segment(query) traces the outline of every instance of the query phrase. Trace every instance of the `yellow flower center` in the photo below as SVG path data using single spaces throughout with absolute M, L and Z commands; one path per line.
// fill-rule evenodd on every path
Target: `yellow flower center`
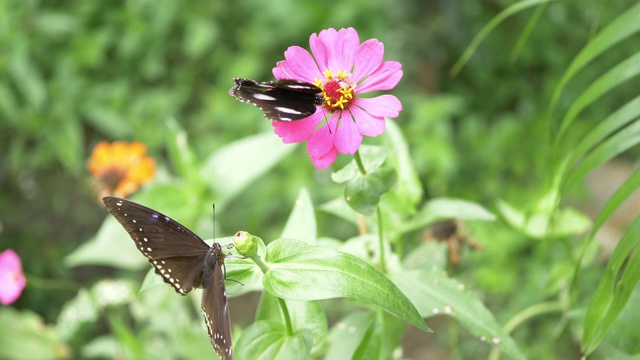
M 355 97 L 355 86 L 351 81 L 347 79 L 350 75 L 348 72 L 339 70 L 336 76 L 331 71 L 326 69 L 323 74 L 326 78 L 323 80 L 315 80 L 314 85 L 322 89 L 323 91 L 324 105 L 332 110 L 345 110 Z

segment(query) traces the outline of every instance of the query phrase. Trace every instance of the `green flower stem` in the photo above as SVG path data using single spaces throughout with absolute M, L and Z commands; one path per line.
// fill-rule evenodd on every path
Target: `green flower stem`
M 262 272 L 266 274 L 266 273 L 269 269 L 267 265 L 263 262 L 262 261 L 258 255 L 254 255 L 256 256 L 251 257 L 252 261 L 258 265 Z
M 382 213 L 379 205 L 376 209 L 378 226 L 379 247 L 380 259 L 380 263 L 381 271 L 386 274 L 386 266 L 384 246 L 383 226 L 382 217 Z
M 360 154 L 359 155 L 359 150 L 357 150 L 354 155 L 355 160 L 360 172 L 363 174 L 361 175 L 366 175 L 367 173 L 364 167 Z
M 376 210 L 377 214 L 378 230 L 379 242 L 380 264 L 381 270 L 384 274 L 386 271 L 386 265 L 384 247 L 384 239 L 383 230 L 382 215 L 379 205 Z M 367 175 L 367 173 L 358 150 L 354 153 L 354 158 L 359 169 L 362 175 Z
M 284 320 L 286 331 L 289 336 L 293 335 L 293 328 L 291 322 L 290 316 L 288 310 L 285 300 L 280 298 L 277 298 L 280 305 L 280 306 Z

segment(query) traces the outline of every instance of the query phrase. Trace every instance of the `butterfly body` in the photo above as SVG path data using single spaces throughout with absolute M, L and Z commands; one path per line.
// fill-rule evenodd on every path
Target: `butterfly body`
M 229 94 L 241 101 L 252 104 L 260 108 L 268 119 L 279 121 L 293 121 L 302 119 L 314 114 L 319 106 L 323 104 L 324 100 L 321 89 L 312 84 L 300 81 L 288 79 L 284 79 L 268 82 L 259 82 L 252 80 L 237 78 L 233 78 L 235 85 L 230 89 Z
M 204 315 L 206 325 L 214 349 L 219 356 L 226 360 L 232 360 L 232 349 L 229 311 L 224 281 L 224 273 L 223 268 L 225 255 L 220 244 L 214 243 L 211 247 L 194 233 L 174 220 L 163 214 L 140 204 L 116 197 L 106 197 L 102 200 L 109 211 L 129 234 L 139 250 L 149 261 L 154 268 L 156 273 L 180 295 L 187 295 L 193 288 L 202 287 L 203 293 L 201 309 Z

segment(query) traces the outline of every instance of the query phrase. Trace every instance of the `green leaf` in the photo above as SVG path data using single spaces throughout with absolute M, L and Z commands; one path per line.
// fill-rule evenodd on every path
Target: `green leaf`
M 301 330 L 305 330 L 310 332 L 313 343 L 311 354 L 319 352 L 325 346 L 327 335 L 327 320 L 323 309 L 319 302 L 315 301 L 303 301 L 281 300 L 285 302 L 294 332 Z M 284 327 L 285 324 L 280 303 L 277 298 L 268 292 L 263 292 L 256 314 L 256 321 L 267 320 L 280 321 Z
M 571 153 L 571 157 L 568 161 L 569 164 L 574 165 L 591 150 L 600 144 L 612 134 L 640 116 L 640 96 L 639 96 L 630 101 L 603 120 L 598 122 L 596 126 L 584 138 L 575 148 Z
M 397 173 L 391 166 L 383 166 L 369 172 L 365 175 L 360 175 L 348 181 L 345 186 L 344 197 L 348 205 L 356 211 L 365 215 L 371 215 L 375 212 L 382 195 L 391 190 L 397 181 Z
M 256 180 L 295 148 L 294 146 L 282 144 L 279 138 L 269 132 L 245 138 L 227 145 L 210 156 L 201 170 L 201 176 L 209 181 L 214 192 L 220 196 L 220 201 L 224 203 L 228 201 L 244 189 L 252 182 Z
M 65 344 L 59 343 L 54 328 L 45 324 L 43 319 L 36 314 L 28 310 L 18 311 L 11 307 L 3 307 L 0 310 L 0 358 L 5 359 L 13 359 L 17 360 L 24 359 L 57 359 L 70 357 L 70 350 Z
M 405 332 L 404 324 L 397 318 L 390 315 L 382 311 L 376 311 L 372 314 L 373 320 L 367 329 L 362 340 L 356 349 L 352 359 L 363 359 L 361 360 L 376 359 L 383 360 L 392 358 L 392 353 L 401 343 L 402 338 Z
M 460 199 L 448 198 L 436 198 L 427 202 L 416 216 L 406 225 L 403 231 L 406 232 L 425 228 L 432 223 L 440 220 L 453 219 L 468 220 L 491 221 L 495 221 L 495 215 L 479 204 Z
M 361 216 L 353 211 L 346 202 L 343 196 L 337 198 L 326 203 L 321 205 L 319 209 L 327 213 L 331 214 L 344 220 L 357 226 L 358 224 L 358 217 Z
M 263 282 L 265 289 L 278 297 L 293 300 L 317 300 L 341 297 L 351 298 L 370 304 L 376 305 L 422 330 L 430 331 L 412 303 L 387 277 L 362 260 L 354 256 L 336 251 L 313 246 L 299 241 L 285 240 L 278 239 L 272 242 L 267 246 L 266 260 L 270 269 L 264 276 Z
M 293 209 L 288 219 L 280 238 L 285 239 L 296 239 L 313 245 L 316 241 L 317 235 L 317 226 L 314 211 L 314 209 L 309 192 L 304 188 L 300 190 Z
M 382 166 L 387 157 L 388 152 L 384 147 L 378 146 L 368 146 L 362 145 L 358 151 L 361 157 L 364 167 L 367 172 L 372 171 Z M 354 179 L 362 175 L 355 160 L 355 158 L 341 169 L 331 174 L 332 180 L 337 183 L 343 183 Z
M 607 265 L 605 273 L 599 283 L 590 303 L 585 316 L 582 344 L 583 352 L 587 355 L 593 352 L 604 338 L 625 306 L 632 292 L 640 279 L 640 234 L 640 217 L 638 217 L 629 228 L 616 247 Z
M 594 37 L 589 42 L 574 59 L 563 75 L 555 89 L 550 104 L 550 114 L 552 114 L 560 98 L 560 96 L 567 84 L 576 74 L 595 58 L 626 38 L 632 35 L 640 30 L 640 22 L 637 21 L 640 16 L 640 3 L 638 3 L 611 22 Z
M 167 123 L 169 129 L 166 141 L 168 151 L 171 162 L 174 166 L 179 176 L 186 179 L 188 181 L 197 175 L 193 173 L 200 167 L 193 152 L 188 142 L 188 137 L 184 129 L 172 118 Z
M 354 353 L 363 339 L 366 333 L 370 328 L 374 321 L 374 314 L 363 312 L 353 312 L 337 322 L 332 328 L 328 336 L 329 342 L 329 348 L 325 356 L 326 360 L 337 359 L 352 359 Z
M 549 236 L 556 237 L 562 237 L 580 234 L 587 231 L 591 225 L 591 220 L 584 214 L 572 208 L 565 208 L 547 211 L 543 210 L 532 213 L 527 213 L 513 207 L 505 201 L 499 200 L 497 206 L 501 214 L 507 223 L 533 239 L 543 239 Z
M 393 158 L 398 176 L 398 186 L 394 191 L 401 200 L 408 206 L 414 206 L 422 199 L 423 193 L 423 189 L 412 161 L 411 155 L 409 151 L 408 145 L 402 134 L 401 130 L 395 122 L 391 120 L 387 120 L 385 133 L 388 145 L 392 148 Z
M 134 245 L 130 237 L 124 229 L 111 215 L 107 216 L 94 238 L 82 244 L 75 250 L 64 258 L 64 265 L 70 267 L 74 267 L 84 265 L 104 265 L 111 266 L 123 269 L 136 270 L 143 268 L 148 263 L 145 257 L 141 255 Z
M 446 315 L 457 319 L 465 328 L 482 341 L 498 347 L 505 353 L 516 359 L 525 359 L 524 355 L 520 351 L 513 340 L 497 322 L 489 310 L 484 306 L 480 300 L 464 290 L 464 285 L 448 277 L 444 271 L 437 269 L 432 271 L 416 270 L 409 270 L 392 274 L 392 279 L 418 307 L 420 313 L 424 318 L 439 315 Z
M 454 65 L 450 71 L 450 75 L 454 76 L 458 74 L 471 57 L 485 37 L 504 20 L 510 16 L 518 12 L 526 9 L 530 7 L 546 3 L 554 0 L 527 0 L 521 1 L 515 3 L 504 10 L 499 14 L 493 18 L 479 31 L 461 57 Z
M 616 320 L 604 341 L 609 345 L 629 356 L 636 356 L 640 354 L 640 335 L 638 331 L 638 324 L 640 324 L 640 287 L 636 286 L 633 291 L 625 307 Z
M 565 132 L 577 117 L 582 110 L 602 96 L 614 88 L 640 74 L 640 51 L 615 66 L 593 82 L 572 104 L 563 118 L 557 135 L 555 140 L 560 141 Z
M 303 330 L 288 335 L 284 326 L 280 322 L 262 320 L 255 322 L 245 329 L 236 344 L 235 358 L 241 360 L 245 359 L 249 360 L 274 359 L 305 359 L 309 356 L 312 344 L 311 333 Z
M 570 173 L 566 180 L 565 185 L 566 189 L 570 189 L 578 183 L 584 180 L 584 177 L 591 171 L 611 159 L 636 145 L 640 142 L 640 120 L 620 130 L 618 133 L 609 137 L 584 158 L 580 164 Z

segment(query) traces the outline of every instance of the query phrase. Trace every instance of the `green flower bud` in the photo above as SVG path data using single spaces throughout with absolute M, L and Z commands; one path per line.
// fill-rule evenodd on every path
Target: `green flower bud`
M 234 238 L 234 245 L 240 255 L 248 258 L 252 258 L 257 255 L 258 247 L 258 241 L 263 241 L 259 238 L 245 231 L 238 231 Z

